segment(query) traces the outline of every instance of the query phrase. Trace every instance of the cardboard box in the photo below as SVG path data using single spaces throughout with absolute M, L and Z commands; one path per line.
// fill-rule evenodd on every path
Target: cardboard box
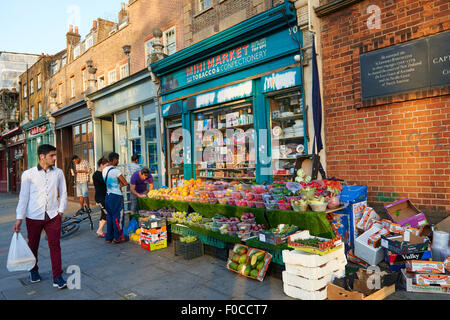
M 445 274 L 446 271 L 445 268 L 444 262 L 440 261 L 436 261 L 416 260 L 406 261 L 406 271 L 408 272 L 419 273 L 430 273 Z
M 353 250 L 352 250 L 348 252 L 347 253 L 347 261 L 348 261 L 355 264 L 360 266 L 364 268 L 366 268 L 370 266 L 368 263 L 354 255 L 353 252 Z
M 390 232 L 386 229 L 382 228 L 377 232 L 371 235 L 368 240 L 368 244 L 375 248 L 377 248 L 380 246 L 381 236 L 389 233 Z
M 406 291 L 410 292 L 427 293 L 435 293 L 450 294 L 450 288 L 446 287 L 436 286 L 421 286 L 414 283 L 415 278 L 414 275 L 410 274 L 406 272 L 406 269 L 402 269 L 401 271 L 403 278 L 403 283 L 406 289 Z
M 413 233 L 407 232 L 403 234 L 397 234 L 381 235 L 381 247 L 389 250 L 394 253 L 399 254 L 409 254 L 422 252 L 428 250 L 429 246 L 429 239 L 426 237 L 417 236 Z
M 370 228 L 374 221 L 380 220 L 380 218 L 373 208 L 367 207 L 363 211 L 361 219 L 357 222 L 356 227 L 358 229 L 363 231 L 367 231 Z
M 151 229 L 146 229 L 141 227 L 141 231 L 140 238 L 141 248 L 151 251 L 162 249 L 167 247 L 167 229 L 165 225 L 161 228 Z
M 450 233 L 450 216 L 449 216 L 434 226 L 435 230 L 442 231 L 449 233 Z
M 436 274 L 415 274 L 415 282 L 417 285 L 424 286 L 436 286 L 449 287 L 450 289 L 450 275 Z
M 384 256 L 383 251 L 384 249 L 380 247 L 376 248 L 372 247 L 368 242 L 370 236 L 380 231 L 382 229 L 377 225 L 376 225 L 358 237 L 355 242 L 355 249 L 354 254 L 358 257 L 366 262 L 371 265 L 377 265 L 382 261 Z
M 382 300 L 390 295 L 395 292 L 395 284 L 390 286 L 384 287 L 367 296 L 362 293 L 355 291 L 349 291 L 331 283 L 327 287 L 327 296 L 328 300 Z
M 432 256 L 431 251 L 429 250 L 423 252 L 408 254 L 397 254 L 392 252 L 388 250 L 385 250 L 385 261 L 386 263 L 389 267 L 391 271 L 395 272 L 400 270 L 406 268 L 406 262 L 410 260 L 431 260 Z
M 391 204 L 385 206 L 385 209 L 392 220 L 402 226 L 410 226 L 414 228 L 420 228 L 428 224 L 424 213 L 417 209 L 411 202 L 408 198 L 405 198 Z

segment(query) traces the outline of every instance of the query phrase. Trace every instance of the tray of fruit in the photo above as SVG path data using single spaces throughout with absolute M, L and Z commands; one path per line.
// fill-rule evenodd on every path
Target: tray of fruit
M 243 276 L 256 280 L 263 281 L 272 257 L 270 253 L 243 245 L 239 244 L 236 244 L 233 250 L 230 251 L 229 258 L 227 262 L 226 268 Z
M 333 239 L 328 239 L 319 237 L 311 236 L 308 230 L 305 230 L 288 236 L 288 246 L 293 249 L 296 249 L 315 254 L 324 255 L 334 251 L 340 248 L 343 243 L 341 237 L 337 237 Z

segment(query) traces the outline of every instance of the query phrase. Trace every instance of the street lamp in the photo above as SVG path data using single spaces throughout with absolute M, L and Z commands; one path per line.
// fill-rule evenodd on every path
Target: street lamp
M 123 48 L 123 50 L 128 59 L 128 75 L 130 75 L 130 59 L 131 45 L 124 45 Z

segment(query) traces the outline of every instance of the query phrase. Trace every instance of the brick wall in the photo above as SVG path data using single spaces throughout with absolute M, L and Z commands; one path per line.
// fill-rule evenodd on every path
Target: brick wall
M 284 0 L 211 0 L 211 7 L 201 12 L 199 10 L 198 0 L 183 0 L 183 7 L 185 26 L 185 42 L 187 47 L 191 45 L 229 28 L 260 13 L 269 9 L 273 6 L 277 6 L 283 3 Z
M 371 0 L 358 3 L 322 18 L 321 40 L 322 44 L 323 86 L 323 96 L 326 125 L 326 146 L 328 175 L 344 179 L 351 183 L 369 186 L 369 201 L 375 204 L 387 203 L 399 198 L 408 197 L 424 211 L 447 215 L 450 211 L 450 100 L 448 88 L 421 91 L 373 101 L 372 106 L 364 107 L 361 100 L 361 92 L 359 68 L 359 54 L 366 52 L 434 34 L 450 29 L 450 6 L 448 1 L 388 0 Z M 366 12 L 369 5 L 378 5 L 381 10 L 381 29 L 369 30 L 366 22 L 370 15 Z
M 110 23 L 98 18 L 98 37 L 99 41 L 76 59 L 70 62 L 50 79 L 47 84 L 47 99 L 49 90 L 57 90 L 58 85 L 62 84 L 63 95 L 62 102 L 57 104 L 58 108 L 68 105 L 84 98 L 82 74 L 86 66 L 86 61 L 92 58 L 94 67 L 97 68 L 96 79 L 105 75 L 105 85 L 109 84 L 108 73 L 116 69 L 116 81 L 120 80 L 120 67 L 127 64 L 127 57 L 123 51 L 123 45 L 131 45 L 130 64 L 130 74 L 140 71 L 146 67 L 145 42 L 153 37 L 152 34 L 155 27 L 164 30 L 170 27 L 176 26 L 177 51 L 184 47 L 183 21 L 181 0 L 162 1 L 156 0 L 138 0 L 130 2 L 127 7 L 129 19 L 129 24 L 112 35 L 108 35 Z M 73 75 L 75 83 L 75 96 L 71 97 L 71 90 L 70 79 Z M 86 70 L 86 81 L 90 76 Z

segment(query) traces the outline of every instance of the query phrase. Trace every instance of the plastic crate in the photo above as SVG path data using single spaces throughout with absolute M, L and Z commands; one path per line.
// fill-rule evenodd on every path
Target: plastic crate
M 227 247 L 226 243 L 217 239 L 204 235 L 197 235 L 198 238 L 206 245 L 214 246 L 214 247 L 222 249 Z
M 219 248 L 212 246 L 208 245 L 204 245 L 204 253 L 205 255 L 209 255 L 213 257 L 223 261 L 227 261 L 228 259 L 229 252 L 228 248 Z
M 267 243 L 273 245 L 277 245 L 285 243 L 288 241 L 288 236 L 297 232 L 298 228 L 295 229 L 295 230 L 289 233 L 281 235 L 267 232 L 268 231 L 261 230 L 259 231 L 259 235 L 258 240 L 261 242 Z
M 191 243 L 184 243 L 178 240 L 174 242 L 174 252 L 175 256 L 183 256 L 185 260 L 188 260 L 203 256 L 204 252 L 203 247 L 203 243 L 199 240 L 196 241 Z
M 195 236 L 198 235 L 189 228 L 185 226 L 177 224 L 172 224 L 171 227 L 171 233 L 180 235 L 181 236 Z

